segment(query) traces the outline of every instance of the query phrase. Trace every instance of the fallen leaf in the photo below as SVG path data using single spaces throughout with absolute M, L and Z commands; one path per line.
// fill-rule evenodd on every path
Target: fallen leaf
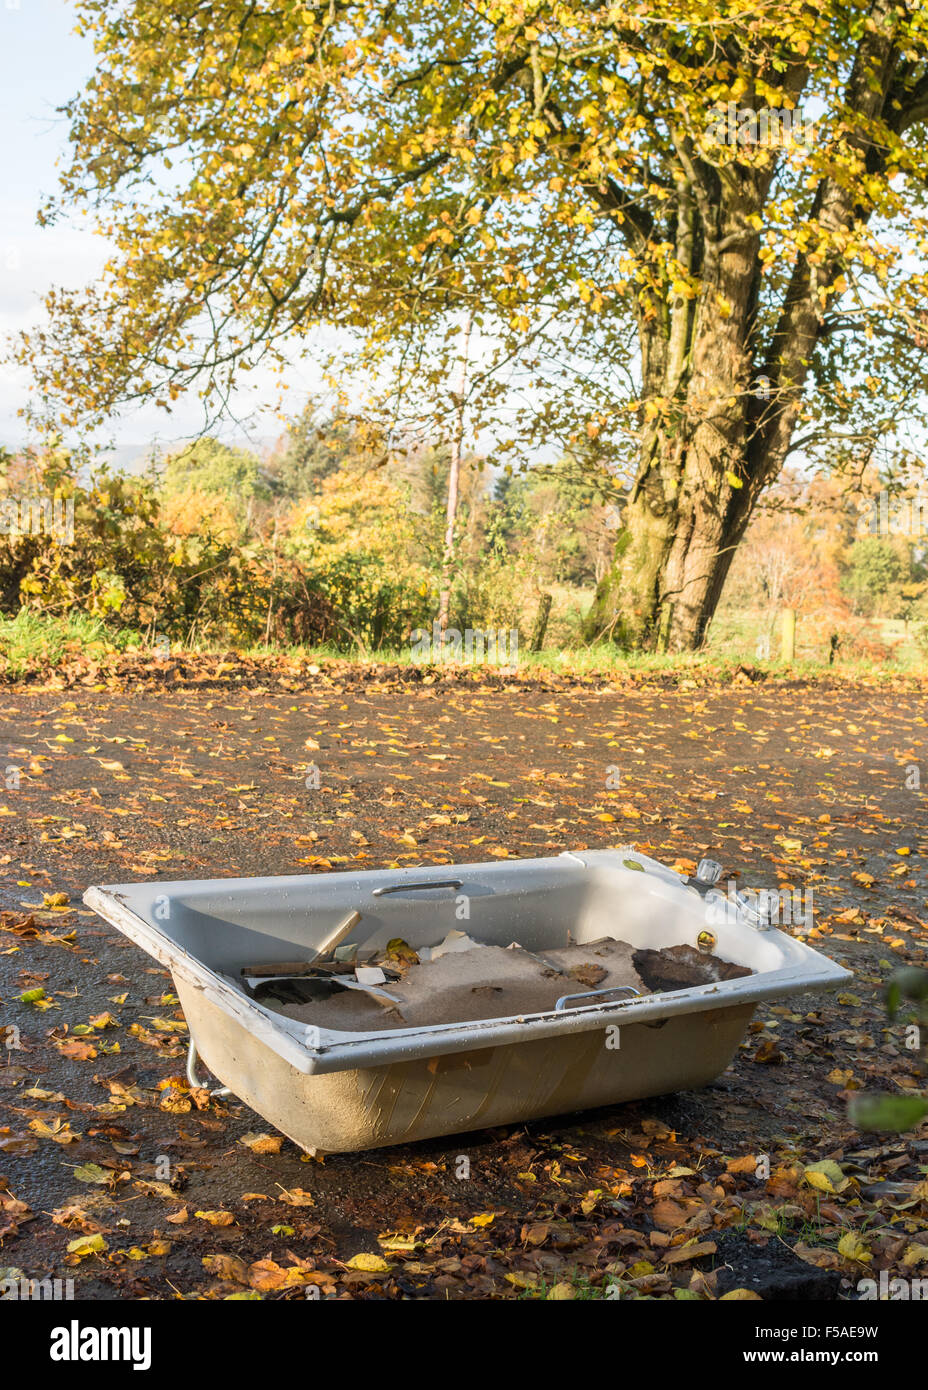
M 255 1153 L 279 1153 L 284 1141 L 284 1135 L 273 1135 L 265 1133 L 249 1132 L 240 1138 L 239 1142 Z
M 699 1258 L 716 1253 L 718 1248 L 716 1242 L 712 1241 L 694 1242 L 671 1248 L 664 1253 L 662 1260 L 662 1264 L 676 1264 Z
M 108 1248 L 107 1243 L 100 1233 L 79 1237 L 68 1243 L 67 1248 L 68 1253 L 81 1259 L 105 1252 Z
M 91 1184 L 102 1184 L 111 1182 L 115 1176 L 112 1170 L 105 1169 L 94 1163 L 86 1163 L 75 1168 L 74 1173 L 75 1179 L 81 1182 Z
M 315 1200 L 311 1193 L 300 1188 L 294 1188 L 292 1189 L 281 1189 L 281 1195 L 279 1200 L 289 1205 L 296 1207 L 313 1207 L 315 1204 Z
M 805 1166 L 803 1172 L 803 1179 L 816 1189 L 828 1193 L 839 1193 L 845 1190 L 850 1184 L 851 1180 L 845 1176 L 840 1166 L 834 1160 L 824 1160 Z
M 346 1262 L 346 1268 L 372 1273 L 387 1273 L 392 1267 L 381 1255 L 361 1251 Z
M 872 1259 L 872 1255 L 867 1246 L 856 1232 L 848 1231 L 838 1241 L 838 1252 L 847 1259 L 861 1263 L 869 1263 Z

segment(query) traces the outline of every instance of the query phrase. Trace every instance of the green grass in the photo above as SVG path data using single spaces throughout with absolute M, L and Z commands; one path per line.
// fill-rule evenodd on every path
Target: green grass
M 600 676 L 613 679 L 670 675 L 681 680 L 727 679 L 743 664 L 776 678 L 812 678 L 830 676 L 851 680 L 903 674 L 928 675 L 928 656 L 923 652 L 896 652 L 891 659 L 877 665 L 865 658 L 840 659 L 830 666 L 827 659 L 801 654 L 790 666 L 777 659 L 756 660 L 753 638 L 735 646 L 729 640 L 696 653 L 624 652 L 607 643 L 547 649 L 535 654 L 520 648 L 518 665 L 520 672 L 549 672 L 570 676 Z M 13 676 L 38 666 L 51 668 L 80 655 L 100 658 L 133 649 L 144 655 L 151 650 L 142 634 L 126 628 L 117 629 L 89 616 L 49 617 L 24 609 L 13 618 L 0 616 L 0 666 Z M 269 647 L 262 644 L 245 648 L 241 654 L 251 659 L 283 658 L 310 664 L 356 663 L 375 667 L 414 665 L 410 648 L 385 648 L 369 653 L 341 650 L 332 645 Z M 186 646 L 172 643 L 172 652 L 228 653 L 230 644 L 218 641 Z M 434 671 L 451 669 L 448 662 L 429 667 Z M 497 668 L 487 665 L 480 669 L 491 671 Z M 476 669 L 462 664 L 461 671 Z
M 620 1284 L 619 1280 L 608 1277 L 600 1284 L 593 1284 L 589 1274 L 581 1271 L 574 1265 L 559 1278 L 550 1280 L 542 1276 L 536 1286 L 520 1290 L 519 1301 L 547 1301 L 551 1290 L 561 1284 L 569 1284 L 574 1301 L 605 1301 L 607 1297 L 606 1290 L 609 1284 Z
M 141 645 L 141 636 L 126 629 L 115 631 L 105 626 L 102 621 L 82 615 L 70 615 L 61 619 L 42 615 L 23 608 L 14 618 L 0 616 L 0 659 L 6 663 L 10 672 L 15 675 L 38 663 L 54 667 L 74 655 L 95 654 L 100 655 Z
M 545 650 L 540 653 L 519 652 L 518 671 L 549 671 L 565 675 L 599 675 L 616 678 L 626 675 L 693 677 L 730 677 L 743 665 L 779 678 L 799 678 L 831 675 L 851 679 L 877 675 L 892 676 L 904 672 L 928 675 L 928 659 L 905 661 L 889 661 L 876 665 L 864 658 L 842 660 L 830 665 L 826 659 L 801 657 L 788 664 L 778 660 L 757 661 L 750 652 L 722 654 L 711 647 L 700 653 L 625 652 L 606 644 L 588 647 Z M 245 655 L 260 656 L 283 654 L 298 660 L 321 663 L 350 662 L 373 666 L 414 665 L 409 649 L 382 649 L 363 655 L 323 646 L 279 649 L 252 648 Z M 451 663 L 438 663 L 422 669 L 451 670 Z M 478 669 L 462 663 L 458 670 Z M 492 671 L 494 667 L 486 663 L 481 669 Z

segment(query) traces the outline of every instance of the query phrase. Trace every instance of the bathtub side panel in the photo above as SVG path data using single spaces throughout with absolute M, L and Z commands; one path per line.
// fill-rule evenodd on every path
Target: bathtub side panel
M 603 1028 L 577 1033 L 321 1075 L 303 1075 L 202 995 L 202 991 L 178 978 L 177 991 L 200 1054 L 209 1069 L 243 1101 L 304 1149 L 326 1152 L 357 1151 L 553 1115 L 702 1086 L 723 1071 L 733 1057 L 753 1012 L 752 1003 L 676 1016 L 656 1024 L 633 1024 L 617 1033 Z

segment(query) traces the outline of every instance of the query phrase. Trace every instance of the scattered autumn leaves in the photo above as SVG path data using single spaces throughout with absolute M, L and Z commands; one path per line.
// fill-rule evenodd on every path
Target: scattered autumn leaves
M 107 690 L 19 696 L 0 713 L 22 786 L 4 796 L 4 905 L 0 919 L 0 1260 L 5 1268 L 63 1268 L 100 1296 L 239 1298 L 756 1298 L 819 1279 L 830 1296 L 843 1296 L 868 1274 L 925 1275 L 928 1153 L 918 1133 L 881 1144 L 848 1124 L 846 1102 L 861 1091 L 913 1094 L 925 1084 L 905 1039 L 905 1019 L 889 1026 L 882 991 L 892 968 L 926 963 L 925 836 L 903 769 L 924 758 L 926 721 L 919 698 L 795 690 L 789 699 L 748 685 L 732 690 L 641 688 L 614 695 L 536 686 L 505 694 L 459 682 L 378 690 L 372 677 L 342 690 L 326 675 L 307 699 L 297 670 L 281 673 L 278 689 L 223 689 L 214 671 L 167 703 Z M 130 947 L 113 959 L 113 937 L 78 901 L 89 881 L 280 872 L 527 856 L 626 841 L 688 872 L 709 851 L 744 883 L 815 892 L 813 943 L 855 970 L 853 985 L 837 996 L 800 998 L 758 1010 L 734 1068 L 717 1087 L 677 1102 L 654 1102 L 488 1135 L 313 1163 L 234 1100 L 213 1098 L 182 1075 L 187 1031 L 168 977 Z M 303 785 L 308 761 L 321 769 L 318 790 Z M 458 1180 L 456 1155 L 469 1155 L 470 1178 Z M 619 786 L 606 785 L 607 767 L 620 769 Z

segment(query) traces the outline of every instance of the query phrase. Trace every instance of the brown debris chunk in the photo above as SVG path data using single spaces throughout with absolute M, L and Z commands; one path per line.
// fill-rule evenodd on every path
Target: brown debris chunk
M 651 991 L 670 991 L 744 977 L 753 973 L 749 968 L 728 962 L 713 954 L 704 953 L 689 945 L 678 945 L 660 950 L 644 949 L 635 951 L 633 957 L 634 964 Z
M 288 981 L 288 993 L 275 1004 L 269 997 L 261 1000 L 288 1016 L 323 1027 L 346 1031 L 377 1031 L 526 1015 L 552 1010 L 561 996 L 581 996 L 587 991 L 630 986 L 641 994 L 739 977 L 751 971 L 682 945 L 659 951 L 636 951 L 628 942 L 604 939 L 536 953 L 519 947 L 476 946 L 468 950 L 447 952 L 435 960 L 408 965 L 399 984 L 390 986 L 400 1002 L 388 1009 L 359 993 L 339 990 L 301 994 L 303 981 Z M 572 999 L 569 1008 L 581 1005 L 583 999 Z

